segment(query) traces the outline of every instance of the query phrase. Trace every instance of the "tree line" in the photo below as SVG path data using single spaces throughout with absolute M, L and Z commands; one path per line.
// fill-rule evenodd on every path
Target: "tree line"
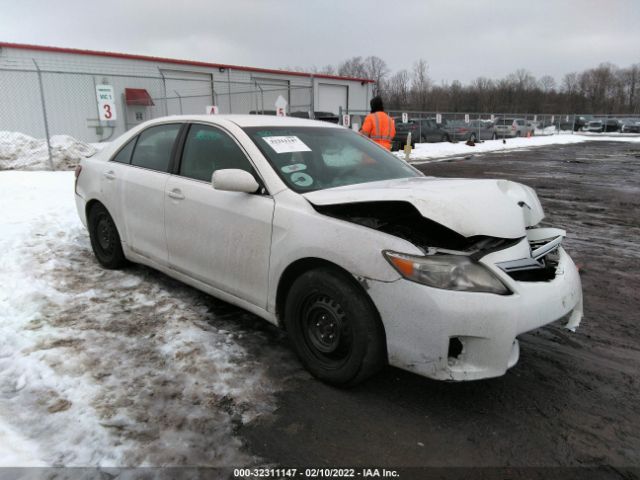
M 525 69 L 519 69 L 501 79 L 479 77 L 467 84 L 463 84 L 457 80 L 450 83 L 434 84 L 428 73 L 428 63 L 423 59 L 418 59 L 410 70 L 405 69 L 392 73 L 384 60 L 376 56 L 363 57 L 355 56 L 338 64 L 312 69 L 315 73 L 333 74 L 373 79 L 373 93 L 381 95 L 388 110 L 416 110 L 450 112 L 511 113 L 530 113 L 640 114 L 640 62 L 624 68 L 606 62 L 596 67 L 579 72 L 566 73 L 559 84 L 550 74 L 537 78 Z

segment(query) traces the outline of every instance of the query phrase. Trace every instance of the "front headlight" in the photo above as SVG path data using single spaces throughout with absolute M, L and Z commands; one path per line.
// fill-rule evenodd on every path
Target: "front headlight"
M 426 256 L 415 256 L 384 250 L 383 254 L 393 267 L 406 279 L 436 288 L 463 291 L 485 292 L 505 295 L 511 293 L 507 287 L 489 270 L 481 264 L 466 256 L 441 254 Z

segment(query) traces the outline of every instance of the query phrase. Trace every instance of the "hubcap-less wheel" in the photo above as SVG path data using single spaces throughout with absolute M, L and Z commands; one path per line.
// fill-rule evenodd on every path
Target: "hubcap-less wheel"
M 302 306 L 301 313 L 303 324 L 303 333 L 305 342 L 311 353 L 322 363 L 330 367 L 336 367 L 343 363 L 350 355 L 352 340 L 346 316 L 340 305 L 328 297 L 314 294 L 305 300 Z
M 114 239 L 114 234 L 113 226 L 109 218 L 102 214 L 98 221 L 96 229 L 98 244 L 101 249 L 103 253 L 108 255 L 113 253 Z
M 126 263 L 119 236 L 115 223 L 104 206 L 100 204 L 93 206 L 88 213 L 88 227 L 92 248 L 96 257 L 101 265 L 111 269 L 123 267 Z

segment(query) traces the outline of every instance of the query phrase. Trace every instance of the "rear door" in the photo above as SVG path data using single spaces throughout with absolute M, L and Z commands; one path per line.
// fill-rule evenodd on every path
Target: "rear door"
M 249 171 L 260 182 L 259 178 L 244 151 L 230 134 L 222 129 L 210 125 L 192 124 L 187 133 L 177 175 L 172 175 L 166 185 L 164 198 L 166 234 L 171 268 L 258 306 L 266 308 L 274 199 L 270 196 L 259 192 L 253 194 L 215 190 L 210 182 L 214 170 L 235 168 Z
M 123 213 L 129 245 L 133 251 L 163 265 L 168 264 L 168 257 L 164 226 L 164 196 L 165 186 L 169 176 L 169 169 L 175 146 L 182 124 L 174 123 L 150 127 L 140 133 L 131 158 L 131 166 L 127 169 L 123 184 Z

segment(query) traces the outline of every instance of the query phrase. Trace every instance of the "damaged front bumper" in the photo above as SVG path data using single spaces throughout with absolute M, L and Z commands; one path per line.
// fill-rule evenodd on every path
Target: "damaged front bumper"
M 480 260 L 506 283 L 513 293 L 508 295 L 438 289 L 401 279 L 393 282 L 369 281 L 369 293 L 382 318 L 386 334 L 389 360 L 390 364 L 430 378 L 445 380 L 472 380 L 500 376 L 517 363 L 519 356 L 518 335 L 555 321 L 570 314 L 566 327 L 574 331 L 582 317 L 582 288 L 577 268 L 562 247 L 557 248 L 557 262 L 555 278 L 547 281 L 517 281 L 496 265 L 514 258 L 514 253 L 529 248 L 525 239 L 522 245 L 489 254 Z

